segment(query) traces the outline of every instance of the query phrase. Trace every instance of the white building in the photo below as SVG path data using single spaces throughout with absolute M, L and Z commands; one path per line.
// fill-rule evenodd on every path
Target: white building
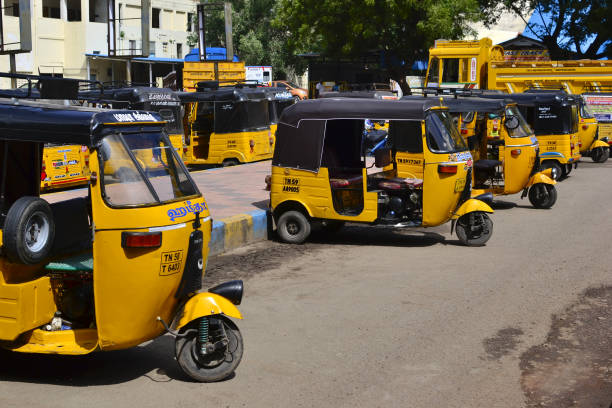
M 119 57 L 109 58 L 107 41 L 108 23 L 107 0 L 31 0 L 32 52 L 17 54 L 16 69 L 18 73 L 53 74 L 67 77 L 105 81 L 132 80 L 136 82 L 148 82 L 169 73 L 175 64 L 180 64 L 189 50 L 187 39 L 189 32 L 196 29 L 191 23 L 197 0 L 151 0 L 150 23 L 150 55 L 146 58 L 127 59 Z M 115 15 L 118 20 L 116 30 L 116 46 L 118 55 L 141 55 L 140 0 L 116 0 Z M 18 0 L 6 0 L 3 15 L 4 43 L 19 41 L 19 13 Z M 4 72 L 9 72 L 9 56 L 0 56 L 0 69 Z

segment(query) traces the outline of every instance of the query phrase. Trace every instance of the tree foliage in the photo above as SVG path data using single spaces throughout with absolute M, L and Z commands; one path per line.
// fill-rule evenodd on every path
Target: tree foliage
M 232 0 L 232 15 L 234 51 L 246 65 L 272 65 L 275 78 L 283 77 L 290 73 L 304 70 L 304 62 L 290 52 L 286 46 L 288 33 L 273 25 L 272 21 L 276 11 L 278 0 Z M 222 11 L 219 10 L 207 13 L 205 24 L 207 46 L 212 47 L 218 46 L 225 47 L 224 15 Z M 197 33 L 192 39 L 193 43 L 197 44 Z
M 573 59 L 577 58 L 598 59 L 604 57 L 612 58 L 612 9 L 608 4 L 607 0 L 519 0 L 480 0 L 485 22 L 489 25 L 493 24 L 499 19 L 502 12 L 509 11 L 521 17 L 525 22 L 529 30 L 541 41 L 546 45 L 553 59 Z M 530 19 L 531 14 L 535 17 Z
M 479 0 L 279 0 L 277 16 L 274 21 L 275 25 L 289 34 L 287 45 L 292 52 L 303 50 L 306 44 L 311 48 L 307 51 L 314 51 L 336 56 L 360 56 L 372 51 L 382 51 L 391 71 L 391 77 L 400 78 L 409 70 L 413 62 L 427 58 L 428 49 L 437 38 L 458 39 L 472 33 L 470 23 L 480 18 Z

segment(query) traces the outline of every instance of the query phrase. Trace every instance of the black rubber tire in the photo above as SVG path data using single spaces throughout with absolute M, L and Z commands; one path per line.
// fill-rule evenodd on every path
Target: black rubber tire
M 278 218 L 277 225 L 277 233 L 282 242 L 294 244 L 302 244 L 309 236 L 311 232 L 311 225 L 309 220 L 301 211 L 287 211 Z
M 564 173 L 563 169 L 560 163 L 554 160 L 547 160 L 543 162 L 542 161 L 541 168 L 542 170 L 550 168 L 557 168 L 556 172 L 559 176 L 554 180 L 558 180 L 562 178 Z
M 12 262 L 27 264 L 37 264 L 46 259 L 53 245 L 55 234 L 55 226 L 52 211 L 49 205 L 45 200 L 31 196 L 24 196 L 15 201 L 8 211 L 3 230 L 3 242 L 5 253 Z
M 563 178 L 567 177 L 571 173 L 573 166 L 572 164 L 567 164 L 563 166 L 564 168 L 564 170 L 562 176 Z
M 535 208 L 542 209 L 548 209 L 552 207 L 556 202 L 557 198 L 557 192 L 555 186 L 550 184 L 542 183 L 537 183 L 530 187 L 528 193 L 528 197 L 530 202 Z
M 239 160 L 234 158 L 230 159 L 227 159 L 223 160 L 222 165 L 222 167 L 227 167 L 236 166 L 240 164 Z
M 591 158 L 594 162 L 598 163 L 602 163 L 606 162 L 609 158 L 610 154 L 610 149 L 608 148 L 603 147 L 599 147 L 592 150 L 591 154 Z
M 469 220 L 470 214 L 465 214 L 458 219 L 456 225 L 456 232 L 457 236 L 462 243 L 467 246 L 482 246 L 491 238 L 493 231 L 493 223 L 487 213 L 483 212 L 473 212 L 474 216 L 480 218 L 484 223 L 480 234 L 475 234 L 470 231 L 469 234 Z
M 220 362 L 212 362 L 208 368 L 201 363 L 205 361 L 198 361 L 198 344 L 197 337 L 198 333 L 197 329 L 198 321 L 193 322 L 181 329 L 180 333 L 190 332 L 184 337 L 177 337 L 175 343 L 175 354 L 177 362 L 185 374 L 197 381 L 202 382 L 215 382 L 223 380 L 229 377 L 235 371 L 241 360 L 243 353 L 243 340 L 240 332 L 238 328 L 230 319 L 220 315 L 217 315 L 208 317 L 211 321 L 209 326 L 213 325 L 213 319 L 223 324 L 229 341 L 224 359 Z M 216 352 L 213 357 L 220 357 L 220 352 Z

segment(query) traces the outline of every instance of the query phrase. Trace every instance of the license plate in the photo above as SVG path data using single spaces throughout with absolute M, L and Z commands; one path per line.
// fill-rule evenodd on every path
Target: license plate
M 467 180 L 463 178 L 461 179 L 457 179 L 455 185 L 455 192 L 462 192 L 465 187 L 466 181 Z

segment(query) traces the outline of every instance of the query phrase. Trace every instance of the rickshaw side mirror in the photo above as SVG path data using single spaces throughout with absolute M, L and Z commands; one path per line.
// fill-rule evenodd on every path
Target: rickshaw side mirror
M 392 162 L 392 153 L 390 148 L 382 148 L 375 151 L 375 166 L 379 168 L 382 168 L 387 166 L 391 164 Z
M 515 116 L 510 116 L 506 118 L 505 124 L 508 129 L 513 130 L 519 127 L 519 123 L 520 125 L 518 118 Z

